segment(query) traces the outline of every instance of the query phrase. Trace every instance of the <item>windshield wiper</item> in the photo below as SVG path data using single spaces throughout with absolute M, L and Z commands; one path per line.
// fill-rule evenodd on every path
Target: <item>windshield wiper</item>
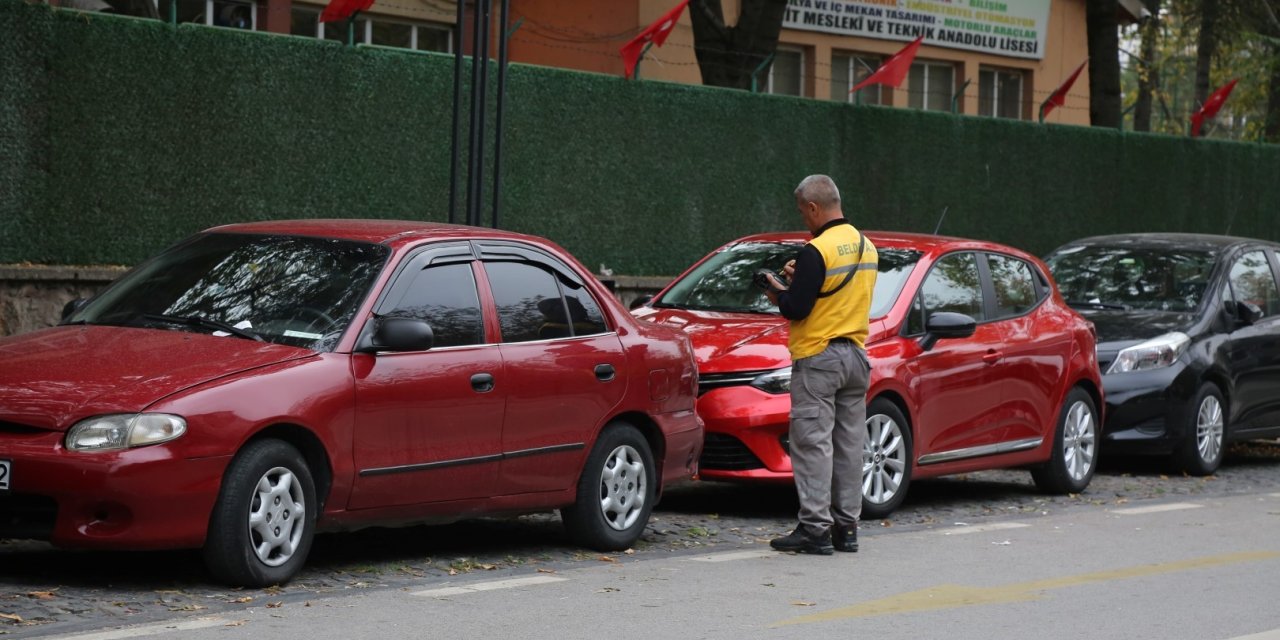
M 236 336 L 261 342 L 265 342 L 261 335 L 251 331 L 237 327 L 227 323 L 197 316 L 177 316 L 147 313 L 140 316 L 144 319 L 205 328 L 228 333 Z
M 1106 310 L 1120 310 L 1124 311 L 1131 310 L 1130 306 L 1122 304 L 1097 302 L 1093 301 L 1069 300 L 1066 302 L 1070 307 L 1077 308 L 1099 309 Z

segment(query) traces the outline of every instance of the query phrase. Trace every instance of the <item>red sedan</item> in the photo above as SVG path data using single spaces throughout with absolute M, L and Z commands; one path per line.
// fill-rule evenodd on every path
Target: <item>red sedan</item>
M 1096 464 L 1101 389 L 1093 326 L 1065 304 L 1041 260 L 1015 249 L 993 243 L 924 235 L 867 232 L 881 255 L 866 346 L 871 365 L 863 475 L 864 517 L 881 519 L 902 504 L 911 479 L 1003 467 L 1029 467 L 1037 485 L 1051 492 L 1080 492 L 1090 483 Z M 700 372 L 698 411 L 706 424 L 706 441 L 700 467 L 700 478 L 739 481 L 792 481 L 792 468 L 788 453 L 791 365 L 787 347 L 787 322 L 750 280 L 757 269 L 780 270 L 810 237 L 800 232 L 753 235 L 727 244 L 704 258 L 633 314 L 650 321 L 682 329 L 693 339 Z
M 596 549 L 626 549 L 640 536 L 664 484 L 693 476 L 702 445 L 703 429 L 695 411 L 696 369 L 689 340 L 678 331 L 634 320 L 572 256 L 545 240 L 512 233 L 438 224 L 355 220 L 274 222 L 220 227 L 192 237 L 139 266 L 83 305 L 70 305 L 62 325 L 0 341 L 0 538 L 38 538 L 69 547 L 139 549 L 202 547 L 211 572 L 227 582 L 255 587 L 287 581 L 302 567 L 316 530 L 354 528 L 372 524 L 454 520 L 475 514 L 559 509 L 573 538 Z

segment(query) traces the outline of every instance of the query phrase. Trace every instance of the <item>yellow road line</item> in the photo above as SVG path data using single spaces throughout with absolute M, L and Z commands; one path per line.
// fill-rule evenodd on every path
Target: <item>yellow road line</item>
M 1131 567 L 994 587 L 975 587 L 960 585 L 943 585 L 810 615 L 793 618 L 773 624 L 771 628 L 784 626 L 862 617 L 917 612 L 977 605 L 987 605 L 1029 601 L 1042 599 L 1044 590 L 1170 573 L 1229 564 L 1280 558 L 1280 552 L 1252 551 Z

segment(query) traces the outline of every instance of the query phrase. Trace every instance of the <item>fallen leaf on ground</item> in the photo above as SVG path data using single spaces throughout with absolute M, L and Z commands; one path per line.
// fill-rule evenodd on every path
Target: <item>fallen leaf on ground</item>
M 242 626 L 248 621 L 244 620 L 240 620 L 236 621 L 230 622 L 223 626 L 230 627 L 235 627 Z
M 635 550 L 630 548 L 622 552 L 626 555 L 633 555 L 635 554 Z
M 268 608 L 278 608 L 282 607 L 283 603 L 282 601 L 280 602 L 271 602 L 266 604 L 267 609 Z
M 618 561 L 614 558 L 609 556 L 601 556 L 597 559 L 602 562 L 616 562 Z
M 536 569 L 538 573 L 556 574 L 555 570 L 543 568 Z
M 19 616 L 15 614 L 8 614 L 0 613 L 0 619 L 8 620 L 19 623 L 23 622 L 23 619 Z
M 43 600 L 52 599 L 57 596 L 53 591 L 35 591 L 27 593 L 27 596 L 31 598 Z
M 227 601 L 230 603 L 247 603 L 252 601 L 254 598 L 246 596 L 244 597 L 238 598 Z
M 813 602 L 798 601 L 798 600 L 791 603 L 794 607 L 795 606 L 809 607 L 817 605 Z
M 604 593 L 617 592 L 621 589 L 610 587 L 605 587 L 597 591 L 597 593 Z

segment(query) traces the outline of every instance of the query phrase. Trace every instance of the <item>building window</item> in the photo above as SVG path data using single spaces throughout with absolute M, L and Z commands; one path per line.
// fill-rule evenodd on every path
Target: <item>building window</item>
M 1024 118 L 1023 99 L 1023 71 L 981 67 L 979 73 L 979 114 L 983 116 L 991 116 L 1005 118 L 1020 119 Z
M 452 51 L 452 31 L 447 25 L 437 25 L 374 16 L 356 18 L 354 43 L 448 53 Z M 348 26 L 346 21 L 318 23 L 320 12 L 304 9 L 294 9 L 292 34 L 305 35 L 343 42 L 347 41 Z
M 910 68 L 908 79 L 908 107 L 927 110 L 950 111 L 955 84 L 955 70 L 952 64 L 939 62 L 917 61 Z
M 877 84 L 860 90 L 855 94 L 849 92 L 852 88 L 872 74 L 883 63 L 879 57 L 857 54 L 834 53 L 832 59 L 832 100 L 861 104 L 883 104 L 881 96 L 881 87 Z
M 249 2 L 218 0 L 177 0 L 177 14 L 178 22 L 200 24 L 250 30 L 256 29 L 256 6 L 254 2 Z M 162 16 L 167 16 L 167 0 L 159 0 L 157 6 Z
M 802 96 L 804 91 L 803 81 L 804 61 L 804 50 L 779 47 L 775 52 L 775 56 L 769 71 L 766 92 L 774 94 Z

